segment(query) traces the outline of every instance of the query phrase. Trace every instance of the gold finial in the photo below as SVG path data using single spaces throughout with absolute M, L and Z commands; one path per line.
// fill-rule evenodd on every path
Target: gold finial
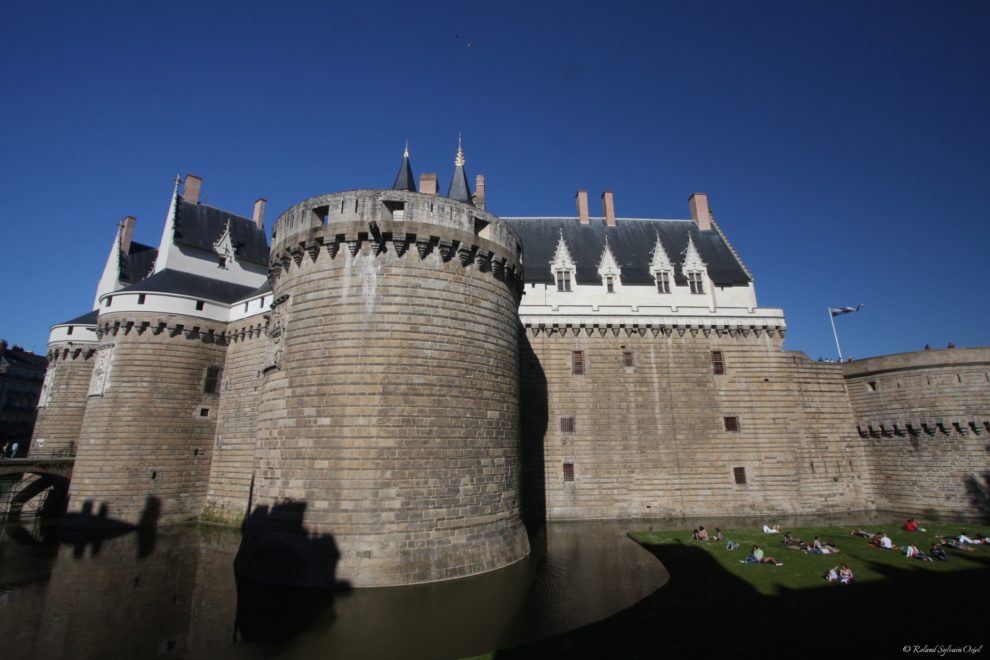
M 404 155 L 403 153 L 405 159 L 409 157 L 408 140 L 408 138 L 405 142 Z
M 458 136 L 458 147 L 457 154 L 455 160 L 455 166 L 463 166 L 465 163 L 462 147 L 461 133 L 459 131 Z

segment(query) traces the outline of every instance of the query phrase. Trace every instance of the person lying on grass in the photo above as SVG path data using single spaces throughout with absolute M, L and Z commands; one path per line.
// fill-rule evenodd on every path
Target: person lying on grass
M 933 542 L 931 546 L 929 555 L 942 561 L 947 561 L 947 554 L 941 544 L 937 542 Z
M 865 531 L 861 529 L 857 529 L 850 532 L 850 535 L 855 536 L 871 539 L 877 536 L 877 534 Z
M 790 532 L 784 532 L 783 542 L 786 546 L 800 548 L 798 547 L 803 547 L 803 543 L 800 539 L 795 539 Z
M 889 536 L 887 536 L 885 532 L 881 532 L 872 538 L 869 545 L 882 549 L 895 549 L 895 546 Z
M 907 558 L 913 558 L 931 562 L 933 560 L 918 549 L 916 545 L 912 544 L 907 544 L 903 549 L 904 553 Z
M 839 550 L 835 544 L 834 541 L 830 540 L 823 543 L 818 536 L 815 536 L 813 542 L 803 544 L 801 550 L 808 554 L 834 554 L 839 552 Z
M 963 551 L 970 552 L 974 552 L 975 549 L 967 547 L 957 539 L 952 537 L 944 538 L 945 537 L 938 539 L 942 544 L 951 548 Z
M 762 563 L 773 564 L 776 566 L 782 566 L 784 563 L 778 562 L 773 558 L 765 556 L 763 551 L 759 546 L 754 545 L 749 556 L 740 561 L 740 563 L 748 564 L 753 563 Z

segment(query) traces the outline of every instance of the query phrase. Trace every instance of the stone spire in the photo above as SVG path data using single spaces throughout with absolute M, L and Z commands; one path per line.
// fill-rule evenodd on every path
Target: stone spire
M 405 146 L 403 156 L 403 160 L 392 188 L 394 190 L 403 190 L 415 192 L 416 188 L 415 180 L 409 160 L 408 140 Z
M 473 205 L 471 189 L 470 188 L 464 166 L 465 161 L 462 148 L 460 133 L 458 139 L 458 148 L 455 160 L 455 170 L 447 197 L 450 199 L 468 204 Z

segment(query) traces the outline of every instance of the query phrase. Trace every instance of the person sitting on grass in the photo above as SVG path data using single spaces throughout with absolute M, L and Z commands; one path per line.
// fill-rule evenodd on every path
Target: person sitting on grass
M 829 569 L 824 576 L 826 581 L 831 582 L 835 582 L 839 581 L 839 573 L 840 567 L 836 566 Z
M 942 561 L 947 561 L 947 554 L 942 546 L 937 542 L 933 542 L 930 549 L 930 556 L 938 559 Z
M 709 541 L 710 539 L 708 533 L 705 529 L 704 526 L 700 526 L 697 533 L 699 541 Z
M 801 547 L 803 542 L 799 539 L 795 539 L 790 532 L 784 532 L 783 542 L 786 546 L 793 547 Z
M 839 581 L 843 584 L 849 584 L 855 579 L 855 575 L 851 568 L 847 564 L 843 564 L 839 572 Z
M 917 520 L 913 518 L 909 518 L 905 523 L 903 527 L 904 530 L 910 532 L 922 532 L 927 531 L 921 527 Z
M 904 546 L 904 553 L 907 558 L 913 558 L 924 561 L 933 561 L 932 559 L 923 553 L 918 549 L 916 545 L 912 544 L 907 544 L 909 545 Z
M 889 536 L 887 536 L 885 532 L 881 532 L 878 541 L 878 547 L 885 549 L 896 549 L 892 541 Z
M 740 561 L 740 563 L 764 563 L 773 564 L 776 566 L 782 566 L 784 563 L 778 562 L 773 558 L 765 556 L 763 551 L 759 546 L 754 545 L 749 556 Z
M 716 527 L 715 535 L 713 540 L 717 542 L 721 542 L 725 540 L 725 538 L 720 528 Z

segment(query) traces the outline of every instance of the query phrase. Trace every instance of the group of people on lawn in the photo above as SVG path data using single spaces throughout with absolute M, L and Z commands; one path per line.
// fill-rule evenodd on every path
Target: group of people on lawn
M 961 532 L 957 537 L 939 537 L 932 544 L 928 554 L 923 553 L 914 543 L 909 543 L 900 549 L 906 557 L 927 561 L 940 560 L 946 562 L 948 558 L 944 546 L 966 551 L 973 551 L 968 545 L 990 544 L 990 537 L 979 534 L 972 538 Z M 783 545 L 793 549 L 798 549 L 808 554 L 834 554 L 840 551 L 833 540 L 823 541 L 816 535 L 812 541 L 808 542 L 793 538 L 790 532 L 783 532 Z M 884 532 L 873 533 L 858 529 L 850 532 L 851 535 L 869 539 L 870 546 L 886 550 L 898 550 L 891 538 Z M 849 584 L 855 579 L 855 574 L 847 564 L 830 568 L 823 577 L 828 581 Z M 772 564 L 779 567 L 784 564 L 771 557 L 766 555 L 759 545 L 753 545 L 750 554 L 739 562 L 745 564 Z M 716 527 L 715 534 L 709 534 L 703 525 L 694 530 L 692 540 L 721 542 L 726 540 L 720 528 Z M 903 530 L 910 532 L 925 532 L 916 519 L 911 518 L 904 523 Z M 763 532 L 767 534 L 781 534 L 780 525 L 771 526 L 763 524 Z M 729 550 L 739 549 L 738 543 L 728 539 L 725 546 Z

